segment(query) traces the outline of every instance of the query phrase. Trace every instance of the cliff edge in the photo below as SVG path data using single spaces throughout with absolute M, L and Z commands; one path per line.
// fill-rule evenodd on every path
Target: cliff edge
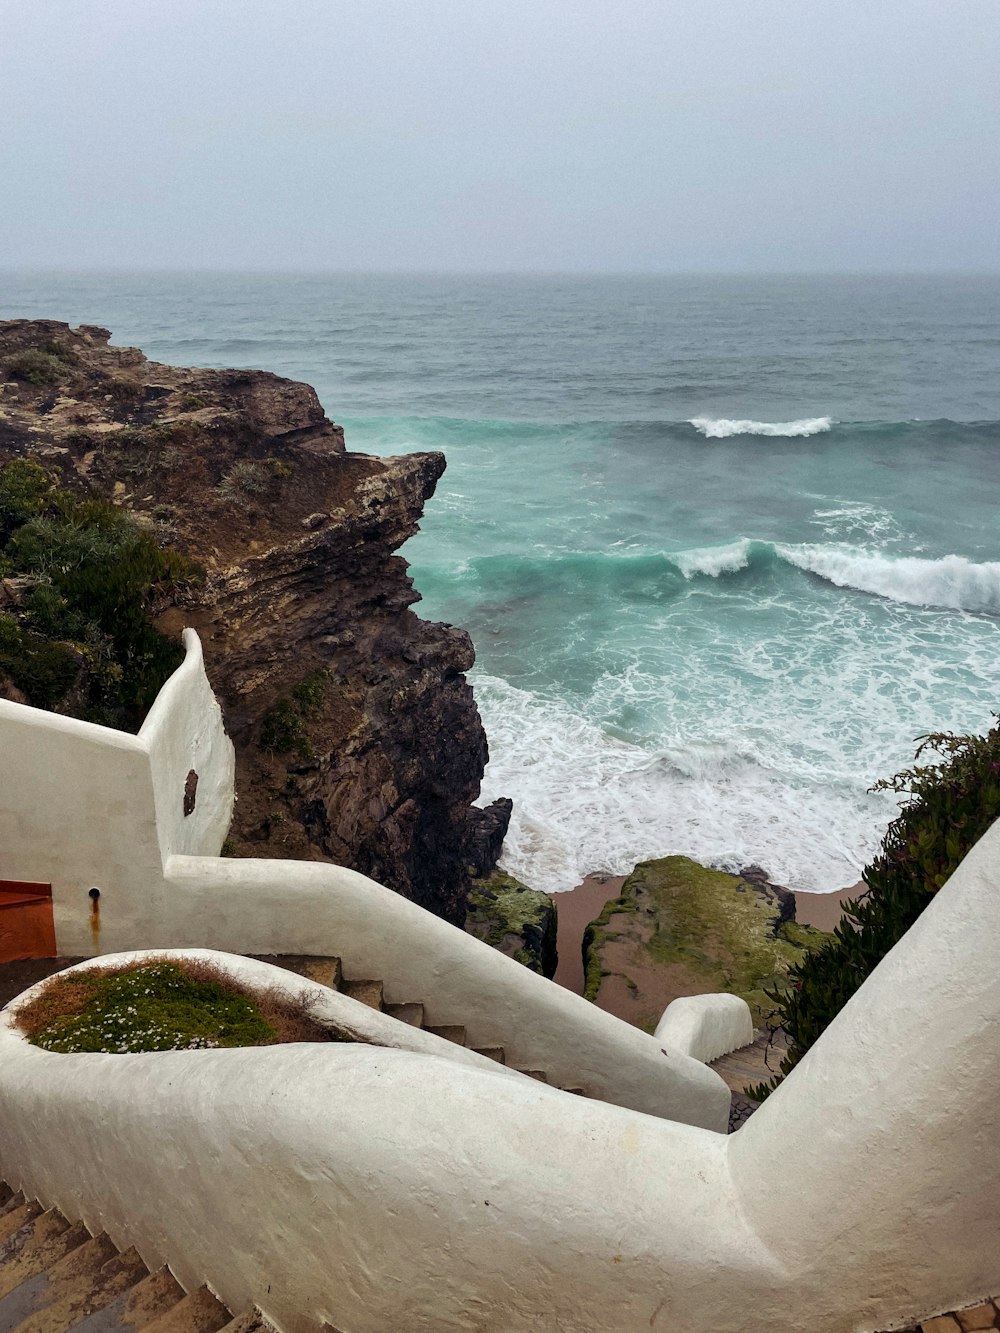
M 396 550 L 413 533 L 446 463 L 441 453 L 382 458 L 346 451 L 342 429 L 327 419 L 313 389 L 262 371 L 181 369 L 148 361 L 138 349 L 111 347 L 108 329 L 46 321 L 0 321 L 0 464 L 23 456 L 44 465 L 67 487 L 108 498 L 126 510 L 160 542 L 177 548 L 204 569 L 204 580 L 154 607 L 159 630 L 172 636 L 189 623 L 202 637 L 207 669 L 237 751 L 238 804 L 229 848 L 234 854 L 331 860 L 358 870 L 461 925 L 469 876 L 492 871 L 509 820 L 510 802 L 473 807 L 489 752 L 466 672 L 475 658 L 469 635 L 453 626 L 422 621 L 408 608 L 420 599 Z

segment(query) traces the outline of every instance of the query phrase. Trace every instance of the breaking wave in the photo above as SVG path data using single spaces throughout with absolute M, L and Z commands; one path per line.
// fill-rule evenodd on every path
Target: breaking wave
M 894 557 L 841 544 L 780 544 L 741 539 L 736 542 L 679 553 L 669 557 L 687 580 L 703 576 L 716 578 L 750 568 L 764 569 L 782 562 L 837 586 L 881 597 L 902 604 L 1000 615 L 1000 562 L 976 563 L 954 553 L 935 559 L 902 556 Z
M 742 435 L 748 435 L 791 438 L 810 436 L 829 431 L 833 423 L 832 418 L 827 416 L 795 420 L 786 422 L 767 422 L 743 419 L 712 418 L 701 416 L 690 419 L 690 423 L 706 438 L 719 439 Z
M 420 578 L 425 592 L 464 591 L 495 601 L 517 603 L 552 596 L 588 602 L 612 596 L 622 604 L 672 601 L 701 579 L 767 578 L 783 568 L 812 576 L 838 588 L 875 596 L 903 605 L 1000 615 L 1000 562 L 975 562 L 953 553 L 936 559 L 901 555 L 895 556 L 843 543 L 789 544 L 742 538 L 726 543 L 681 551 L 568 552 L 477 557 L 444 573 L 427 567 Z
M 851 588 L 904 604 L 937 607 L 993 614 L 1000 614 L 1000 562 L 975 563 L 954 554 L 937 559 L 909 557 L 892 558 L 851 548 L 817 545 L 774 547 L 780 558 L 839 587 Z

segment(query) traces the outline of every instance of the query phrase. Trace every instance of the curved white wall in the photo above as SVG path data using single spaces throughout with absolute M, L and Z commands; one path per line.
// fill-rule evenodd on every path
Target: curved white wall
M 429 1025 L 465 1024 L 471 1046 L 504 1046 L 513 1065 L 546 1071 L 554 1081 L 643 1111 L 725 1131 L 730 1095 L 719 1076 L 682 1056 L 667 1055 L 658 1043 L 367 878 L 346 869 L 319 863 L 217 858 L 232 810 L 234 753 L 207 678 L 197 634 L 185 630 L 186 659 L 163 687 L 137 737 L 13 704 L 0 703 L 0 746 L 18 777 L 3 793 L 0 827 L 0 877 L 52 882 L 57 945 L 60 954 L 89 956 L 127 949 L 206 947 L 237 953 L 297 953 L 341 956 L 349 978 L 383 979 L 389 1002 L 422 1001 Z M 199 774 L 194 810 L 184 815 L 185 784 L 191 770 Z M 92 886 L 101 889 L 97 913 L 88 895 Z
M 11 1029 L 9 1010 L 0 1024 L 0 1165 L 14 1184 L 138 1247 L 149 1263 L 167 1259 L 188 1286 L 206 1280 L 235 1309 L 255 1300 L 288 1333 L 305 1333 L 321 1319 L 354 1332 L 571 1329 L 576 1333 L 802 1333 L 898 1327 L 936 1311 L 968 1305 L 999 1290 L 1000 1181 L 997 1040 L 1000 1019 L 1000 824 L 989 832 L 799 1065 L 743 1129 L 729 1138 L 607 1104 L 579 1099 L 505 1072 L 413 1050 L 343 1045 L 117 1056 L 59 1056 L 30 1047 Z M 436 964 L 445 978 L 456 956 L 445 954 Z
M 146 718 L 137 738 L 149 755 L 158 839 L 163 861 L 173 854 L 216 855 L 220 851 L 231 821 L 234 792 L 235 752 L 224 730 L 221 711 L 205 672 L 201 643 L 195 631 L 186 629 L 182 635 L 186 650 L 185 661 L 165 683 Z M 193 771 L 197 776 L 193 810 L 185 815 L 184 800 L 188 777 Z
M 288 1333 L 304 1333 L 320 1320 L 361 1333 L 367 1330 L 572 1329 L 574 1333 L 802 1333 L 899 1327 L 941 1309 L 968 1305 L 1000 1290 L 1000 1108 L 996 1038 L 1000 1017 L 1000 825 L 994 826 L 764 1107 L 731 1137 L 564 1094 L 503 1070 L 424 1050 L 342 1045 L 164 1053 L 150 1056 L 57 1056 L 31 1047 L 0 1020 L 0 1165 L 13 1183 L 139 1249 L 148 1262 L 169 1261 L 186 1285 L 207 1280 L 235 1309 L 256 1301 Z
M 215 855 L 221 847 L 231 817 L 235 752 L 224 731 L 221 713 L 205 675 L 200 643 L 194 631 L 184 630 L 185 660 L 162 688 L 138 736 L 0 700 L 0 754 L 5 769 L 0 810 L 0 878 L 51 883 L 58 952 L 87 955 L 107 950 L 107 932 L 141 946 L 146 920 L 162 907 L 164 858 L 176 850 Z M 191 768 L 199 774 L 195 808 L 188 817 L 183 812 L 185 781 Z M 95 913 L 88 891 L 100 888 L 99 910 Z
M 896 947 L 886 957 L 780 1087 L 733 1138 L 732 1150 L 742 1209 L 762 1238 L 780 1247 L 788 1263 L 806 1275 L 819 1311 L 829 1320 L 844 1290 L 865 1295 L 870 1327 L 877 1326 L 878 1311 L 900 1308 L 914 1315 L 961 1307 L 1000 1290 L 1000 821 L 976 845 Z
M 5 1024 L 0 1031 L 0 1122 L 5 1126 L 0 1164 L 10 1183 L 140 1251 L 150 1268 L 166 1261 L 189 1290 L 205 1281 L 236 1311 L 257 1303 L 285 1333 L 313 1333 L 319 1320 L 358 1333 L 486 1329 L 671 1330 L 733 1327 L 717 1320 L 732 1312 L 733 1281 L 746 1293 L 778 1269 L 733 1213 L 724 1137 L 565 1094 L 484 1061 L 477 1067 L 409 1050 L 340 1044 L 119 1056 L 56 1056 L 26 1045 Z M 707 1270 L 713 1266 L 730 1280 L 714 1289 Z
M 736 995 L 725 993 L 711 993 L 700 995 L 679 997 L 666 1007 L 653 1035 L 670 1050 L 707 1063 L 753 1042 L 754 1034 L 751 1011 L 746 1001 Z
M 114 936 L 114 947 L 207 947 L 242 953 L 310 953 L 342 956 L 347 977 L 383 979 L 388 1003 L 423 1002 L 428 1025 L 464 1023 L 471 1046 L 503 1046 L 512 1066 L 543 1070 L 560 1086 L 581 1086 L 588 1094 L 639 1110 L 725 1133 L 731 1094 L 717 1073 L 668 1047 L 353 870 L 312 862 L 174 857 L 167 864 L 168 891 L 156 903 L 164 910 L 144 922 L 141 940 Z

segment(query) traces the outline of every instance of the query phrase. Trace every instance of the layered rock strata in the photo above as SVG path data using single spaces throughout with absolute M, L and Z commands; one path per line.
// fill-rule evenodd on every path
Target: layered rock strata
M 158 628 L 170 635 L 191 624 L 203 638 L 207 669 L 237 750 L 239 801 L 228 851 L 238 855 L 330 859 L 368 874 L 452 921 L 462 923 L 468 877 L 492 870 L 509 819 L 509 802 L 482 811 L 473 806 L 488 755 L 486 739 L 465 673 L 475 660 L 469 635 L 454 626 L 423 622 L 408 608 L 420 598 L 396 549 L 412 535 L 446 463 L 437 452 L 385 459 L 346 451 L 342 429 L 328 420 L 312 388 L 261 371 L 181 369 L 148 361 L 137 349 L 112 347 L 106 329 L 44 321 L 0 322 L 0 462 L 27 456 L 58 473 L 62 484 L 110 498 L 204 569 L 204 582 L 156 609 Z

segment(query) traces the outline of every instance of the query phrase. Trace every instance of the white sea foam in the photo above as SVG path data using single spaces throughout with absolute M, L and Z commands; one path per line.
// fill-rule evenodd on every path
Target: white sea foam
M 815 755 L 796 772 L 770 763 L 766 745 L 747 733 L 738 741 L 715 738 L 679 740 L 651 750 L 612 736 L 561 700 L 547 700 L 495 677 L 478 676 L 474 684 L 493 755 L 483 785 L 482 802 L 512 794 L 516 805 L 501 859 L 505 868 L 536 888 L 557 892 L 574 887 L 589 870 L 625 873 L 641 858 L 678 853 L 731 870 L 756 860 L 778 880 L 796 887 L 832 890 L 855 883 L 892 813 L 892 798 L 865 793 L 866 784 L 820 769 L 808 777 Z M 632 688 L 649 690 L 649 682 L 636 681 Z
M 828 539 L 848 543 L 866 542 L 878 545 L 888 542 L 909 541 L 912 545 L 916 540 L 912 533 L 902 527 L 897 517 L 887 508 L 869 502 L 845 500 L 835 503 L 832 507 L 814 510 L 810 522 L 819 527 Z
M 718 439 L 742 435 L 795 438 L 810 436 L 829 431 L 833 423 L 830 416 L 802 419 L 785 422 L 767 422 L 745 419 L 718 419 L 701 416 L 690 419 L 690 423 L 707 438 Z
M 975 563 L 953 553 L 938 559 L 907 557 L 896 558 L 847 546 L 819 545 L 776 545 L 775 550 L 781 558 L 800 569 L 813 573 L 837 586 L 851 588 L 909 605 L 930 606 L 996 614 L 1000 613 L 1000 562 Z
M 669 558 L 687 579 L 697 576 L 717 577 L 723 574 L 738 572 L 749 564 L 751 541 L 744 538 L 724 545 L 702 548 L 671 554 Z

